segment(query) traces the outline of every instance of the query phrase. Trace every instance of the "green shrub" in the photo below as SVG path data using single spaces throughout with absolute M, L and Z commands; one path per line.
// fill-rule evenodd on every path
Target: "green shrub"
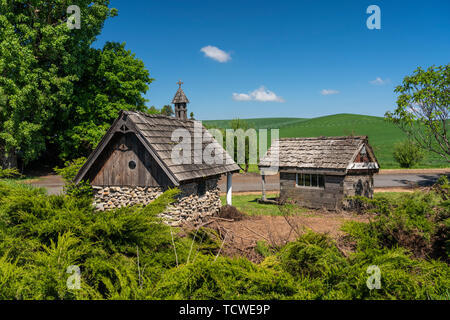
M 11 178 L 18 178 L 22 177 L 22 175 L 18 170 L 17 168 L 10 168 L 4 169 L 0 168 L 0 179 Z
M 293 297 L 297 290 L 297 287 L 292 277 L 286 273 L 279 273 L 273 270 L 260 267 L 243 258 L 233 259 L 220 257 L 215 261 L 214 257 L 201 256 L 194 263 L 181 266 L 166 272 L 161 281 L 157 285 L 154 294 L 154 298 L 165 299 L 277 299 L 289 297 Z
M 280 253 L 281 264 L 284 270 L 285 270 L 295 277 L 304 277 L 317 278 L 336 271 L 336 269 L 344 267 L 346 263 L 345 259 L 332 241 L 326 235 L 316 233 L 309 231 L 303 235 L 294 242 L 287 244 Z
M 268 245 L 266 241 L 262 240 L 256 242 L 256 251 L 257 252 L 264 257 L 267 257 L 273 255 L 273 249 Z
M 449 185 L 449 181 L 447 176 L 445 175 L 440 175 L 437 181 L 436 180 L 436 184 L 441 185 L 439 186 L 444 186 Z
M 370 223 L 347 222 L 343 225 L 342 229 L 350 234 L 353 238 L 357 240 L 357 245 L 360 250 L 366 250 L 372 248 L 393 248 L 400 246 L 409 249 L 417 257 L 439 257 L 445 260 L 448 260 L 448 255 L 441 254 L 443 250 L 438 248 L 437 242 L 446 241 L 447 230 L 445 226 L 445 222 L 448 217 L 448 209 L 439 209 L 442 205 L 442 199 L 437 193 L 433 192 L 424 193 L 420 192 L 410 194 L 405 194 L 396 201 L 392 201 L 387 207 L 384 201 L 371 201 L 373 206 L 369 211 L 378 214 L 371 219 Z
M 418 299 L 437 299 L 445 293 L 450 284 L 450 269 L 448 265 L 444 263 L 436 261 L 432 261 L 418 260 L 411 258 L 409 253 L 405 249 L 397 248 L 391 249 L 370 249 L 363 251 L 358 251 L 349 257 L 349 266 L 345 271 L 346 276 L 344 281 L 334 287 L 349 294 L 349 299 L 401 299 L 405 300 Z M 377 266 L 380 271 L 381 288 L 370 290 L 367 285 L 367 280 L 369 276 L 367 268 L 372 265 Z
M 391 230 L 399 230 L 420 235 L 421 239 L 435 244 L 439 232 L 440 245 L 448 244 L 449 206 L 447 201 L 442 202 L 435 193 L 407 195 L 386 207 L 383 201 L 379 207 L 387 212 L 378 215 L 368 224 L 355 222 L 346 225 L 357 244 L 356 253 L 344 254 L 328 236 L 308 231 L 295 241 L 280 248 L 270 248 L 260 241 L 258 250 L 268 255 L 261 264 L 255 264 L 243 258 L 216 257 L 221 242 L 216 232 L 203 227 L 183 237 L 174 229 L 162 223 L 158 215 L 173 201 L 180 190 L 170 189 L 146 207 L 136 206 L 96 213 L 89 199 L 66 196 L 48 196 L 41 190 L 8 181 L 0 181 L 0 299 L 447 299 L 450 285 L 450 267 L 442 261 L 413 257 L 403 241 L 391 241 Z M 67 267 L 77 265 L 81 272 L 81 290 L 67 289 Z M 367 268 L 376 264 L 381 270 L 381 288 L 370 290 L 367 286 Z
M 411 141 L 407 140 L 406 141 L 398 143 L 394 146 L 394 158 L 399 164 L 403 168 L 410 168 L 422 161 L 424 157 L 424 153 L 420 147 L 415 143 Z
M 92 188 L 88 181 L 82 181 L 77 184 L 74 183 L 74 179 L 77 173 L 85 163 L 86 159 L 85 157 L 81 157 L 70 161 L 66 161 L 63 168 L 54 167 L 54 171 L 62 177 L 65 183 L 63 188 L 65 193 L 75 197 L 79 197 L 92 196 Z
M 47 196 L 40 190 L 7 183 L 0 181 L 0 295 L 1 299 L 51 299 L 122 298 L 133 299 L 148 296 L 151 288 L 161 276 L 163 270 L 172 268 L 176 265 L 169 227 L 161 222 L 157 215 L 165 209 L 179 191 L 175 189 L 166 192 L 154 202 L 144 208 L 138 206 L 103 212 L 94 212 L 90 199 L 64 196 Z M 77 265 L 81 268 L 82 283 L 81 290 L 69 290 L 66 285 L 68 275 L 66 271 L 69 265 Z M 175 236 L 175 243 L 180 261 L 186 259 L 189 246 L 185 240 Z M 137 259 L 137 251 L 140 255 L 141 277 L 138 276 Z M 143 288 L 133 281 L 139 278 Z

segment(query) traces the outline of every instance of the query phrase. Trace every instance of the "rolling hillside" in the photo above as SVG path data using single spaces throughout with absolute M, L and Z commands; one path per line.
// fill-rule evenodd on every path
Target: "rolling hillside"
M 367 135 L 377 157 L 381 167 L 385 169 L 399 167 L 393 157 L 393 149 L 395 144 L 406 139 L 405 134 L 399 129 L 393 125 L 387 122 L 381 117 L 370 116 L 351 114 L 338 114 L 309 119 L 299 118 L 272 118 L 246 119 L 255 129 L 266 128 L 280 128 L 280 137 L 303 137 L 326 136 L 359 135 Z M 428 154 L 418 168 L 443 167 L 449 167 L 448 163 L 437 155 L 432 154 Z M 229 127 L 230 120 L 213 120 L 209 121 L 204 121 L 205 125 L 223 128 Z
M 305 121 L 310 120 L 305 118 L 252 118 L 250 119 L 245 119 L 249 124 L 252 128 L 259 129 L 265 128 L 266 129 L 278 128 L 290 126 L 298 124 Z M 230 124 L 231 120 L 207 120 L 203 121 L 206 125 L 218 128 L 230 128 Z

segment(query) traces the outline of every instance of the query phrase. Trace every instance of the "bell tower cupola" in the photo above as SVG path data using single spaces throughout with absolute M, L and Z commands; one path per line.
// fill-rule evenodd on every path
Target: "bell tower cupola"
M 189 101 L 186 96 L 181 87 L 181 85 L 184 83 L 180 80 L 176 83 L 180 86 L 179 87 L 172 101 L 175 107 L 175 117 L 178 119 L 183 120 L 187 120 L 187 103 L 189 103 Z

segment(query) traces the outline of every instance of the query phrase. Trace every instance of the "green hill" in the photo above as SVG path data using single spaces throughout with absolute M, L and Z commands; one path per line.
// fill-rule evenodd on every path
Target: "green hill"
M 279 128 L 298 124 L 309 119 L 303 118 L 251 118 L 249 119 L 243 119 L 253 128 L 257 129 L 261 129 L 265 128 L 266 129 Z M 209 126 L 217 128 L 230 128 L 230 124 L 232 120 L 206 120 L 202 122 Z
M 390 168 L 399 168 L 393 157 L 393 150 L 396 143 L 406 139 L 406 135 L 397 127 L 387 122 L 381 117 L 369 116 L 353 114 L 338 114 L 309 119 L 299 118 L 272 118 L 246 119 L 255 129 L 266 128 L 280 128 L 280 137 L 304 137 L 327 136 L 360 135 L 367 135 L 376 155 L 381 167 L 385 169 Z M 417 168 L 448 167 L 448 163 L 437 155 L 429 153 Z M 204 121 L 205 124 L 223 128 L 229 127 L 230 120 L 214 120 L 210 121 Z

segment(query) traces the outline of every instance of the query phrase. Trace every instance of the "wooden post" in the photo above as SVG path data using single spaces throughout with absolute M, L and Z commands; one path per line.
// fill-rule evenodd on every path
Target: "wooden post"
M 265 201 L 266 199 L 265 181 L 265 176 L 262 172 L 261 178 L 262 176 L 262 200 Z
M 232 175 L 233 174 L 229 173 L 227 175 L 227 205 L 232 205 Z

